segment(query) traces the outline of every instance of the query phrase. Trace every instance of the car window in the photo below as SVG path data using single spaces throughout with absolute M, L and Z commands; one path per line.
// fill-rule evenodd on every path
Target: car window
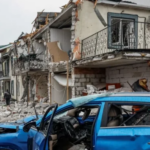
M 102 127 L 122 127 L 135 126 L 133 127 L 140 126 L 150 126 L 150 105 L 144 104 L 146 105 L 139 103 L 141 104 L 136 103 L 128 104 L 109 103 L 105 109 L 107 109 L 108 110 L 104 111 L 108 113 L 104 115 L 102 121 L 103 122 Z

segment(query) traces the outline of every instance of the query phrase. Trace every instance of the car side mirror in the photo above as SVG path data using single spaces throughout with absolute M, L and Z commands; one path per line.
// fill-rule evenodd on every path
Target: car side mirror
M 24 133 L 25 132 L 29 132 L 30 128 L 33 126 L 37 127 L 36 126 L 36 122 L 30 122 L 26 124 L 25 124 L 23 128 Z

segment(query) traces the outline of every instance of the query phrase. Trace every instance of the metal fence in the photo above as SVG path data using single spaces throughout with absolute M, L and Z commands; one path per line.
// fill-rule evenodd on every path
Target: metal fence
M 83 40 L 82 39 L 81 54 L 82 59 L 94 56 L 111 52 L 115 50 L 134 49 L 150 49 L 150 24 L 148 23 L 139 22 L 135 22 L 127 20 L 120 20 L 120 21 L 115 23 L 111 26 L 109 26 L 106 28 L 94 34 Z

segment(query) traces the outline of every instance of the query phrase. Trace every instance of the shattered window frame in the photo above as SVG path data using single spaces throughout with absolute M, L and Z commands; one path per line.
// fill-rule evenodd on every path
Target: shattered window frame
M 119 128 L 117 129 L 122 128 L 129 128 L 133 127 L 131 128 L 144 127 L 142 128 L 146 127 L 150 127 L 150 123 L 149 125 L 124 125 L 126 126 L 121 125 L 125 122 L 127 122 L 129 119 L 133 119 L 130 117 L 133 117 L 138 111 L 135 113 L 132 112 L 132 116 L 131 116 L 127 119 L 123 121 L 124 122 L 117 126 L 109 126 L 109 127 L 107 126 L 108 122 L 108 116 L 110 108 L 110 106 L 114 104 L 114 105 L 127 106 L 125 107 L 129 106 L 129 107 L 134 106 L 149 106 L 150 108 L 150 103 L 144 102 L 126 102 L 128 101 L 121 102 L 123 101 L 119 102 L 115 102 L 115 101 L 113 102 L 105 102 L 104 110 L 103 111 L 102 122 L 100 128 L 105 129 L 107 129 L 112 128 L 110 129 Z M 122 114 L 124 114 L 122 109 L 121 108 Z M 139 120 L 141 120 L 136 118 L 137 120 L 135 121 Z M 124 108 L 124 107 L 120 107 L 123 108 Z
M 138 15 L 123 14 L 117 13 L 108 12 L 107 16 L 108 28 L 108 36 L 107 34 L 108 38 L 108 43 L 107 45 L 109 49 L 121 49 L 123 48 L 123 44 L 121 44 L 122 42 L 119 44 L 121 45 L 116 45 L 112 43 L 112 33 L 111 35 L 112 31 L 112 27 L 113 25 L 112 23 L 112 19 L 116 18 L 117 20 L 117 18 L 121 20 L 121 19 L 126 20 L 133 20 L 134 24 L 134 29 L 135 41 L 136 41 L 134 45 L 134 48 L 136 48 L 138 43 Z

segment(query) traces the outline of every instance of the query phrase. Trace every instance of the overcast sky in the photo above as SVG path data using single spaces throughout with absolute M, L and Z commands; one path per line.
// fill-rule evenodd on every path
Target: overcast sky
M 45 9 L 45 12 L 50 12 L 48 11 L 55 12 L 60 11 L 60 7 L 67 3 L 70 0 L 0 0 L 0 45 L 8 44 L 8 43 L 12 42 L 18 38 L 21 33 L 21 32 L 30 33 L 32 28 L 32 26 L 31 24 L 35 18 L 38 12 L 43 11 L 41 10 Z M 150 0 L 131 0 L 135 2 L 145 5 L 150 5 Z

